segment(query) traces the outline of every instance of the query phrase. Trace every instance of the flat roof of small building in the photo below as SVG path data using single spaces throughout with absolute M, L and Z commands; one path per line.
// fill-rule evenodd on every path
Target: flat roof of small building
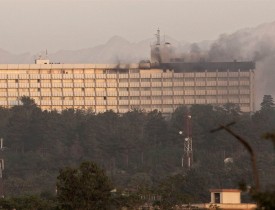
M 208 191 L 213 192 L 241 192 L 241 190 L 237 189 L 211 189 Z

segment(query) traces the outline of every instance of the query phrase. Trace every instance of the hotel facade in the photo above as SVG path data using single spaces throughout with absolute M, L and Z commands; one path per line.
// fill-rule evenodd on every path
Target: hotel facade
M 166 63 L 158 64 L 146 63 L 123 65 L 91 64 L 53 64 L 46 60 L 36 60 L 35 64 L 0 64 L 0 106 L 9 107 L 20 104 L 20 97 L 24 96 L 28 96 L 34 99 L 38 106 L 45 110 L 55 110 L 60 111 L 66 109 L 91 109 L 97 113 L 112 110 L 119 113 L 124 113 L 135 108 L 143 109 L 147 111 L 151 111 L 156 109 L 166 114 L 172 113 L 177 107 L 182 105 L 203 104 L 221 105 L 228 103 L 234 103 L 239 105 L 242 111 L 247 112 L 254 112 L 254 76 L 255 64 L 252 62 L 226 62 L 220 63 L 216 62 L 186 63 Z

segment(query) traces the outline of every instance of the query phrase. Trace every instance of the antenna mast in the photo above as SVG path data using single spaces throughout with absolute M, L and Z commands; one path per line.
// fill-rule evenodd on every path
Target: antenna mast
M 156 35 L 157 41 L 156 45 L 160 45 L 160 31 L 158 27 L 157 34 Z
M 184 152 L 182 164 L 183 166 L 183 160 L 188 168 L 189 170 L 192 166 L 193 162 L 193 158 L 192 141 L 192 124 L 191 117 L 190 113 L 186 113 L 188 114 L 185 117 L 185 125 L 184 148 Z

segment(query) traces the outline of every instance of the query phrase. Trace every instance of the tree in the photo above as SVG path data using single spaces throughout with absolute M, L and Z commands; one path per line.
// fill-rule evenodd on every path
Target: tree
M 163 209 L 173 209 L 174 206 L 183 204 L 184 203 L 189 203 L 191 200 L 191 196 L 188 195 L 183 192 L 184 185 L 186 184 L 186 180 L 184 176 L 179 174 L 178 175 L 172 176 L 169 177 L 163 180 L 158 187 L 157 191 L 158 193 L 161 197 L 161 201 L 158 203 L 162 210 Z
M 95 163 L 91 162 L 83 162 L 79 168 L 67 168 L 60 170 L 60 174 L 57 178 L 57 198 L 60 203 L 61 207 L 68 210 L 101 210 L 108 209 L 110 198 L 111 185 L 108 178 L 105 174 Z
M 57 210 L 56 202 L 54 198 L 50 199 L 45 199 L 38 196 L 29 195 L 25 195 L 25 196 L 16 197 L 8 198 L 0 198 L 0 209 L 3 210 L 9 210 L 13 209 L 20 210 Z
M 261 111 L 269 111 L 273 110 L 275 106 L 273 98 L 271 95 L 264 95 L 263 100 L 261 104 Z

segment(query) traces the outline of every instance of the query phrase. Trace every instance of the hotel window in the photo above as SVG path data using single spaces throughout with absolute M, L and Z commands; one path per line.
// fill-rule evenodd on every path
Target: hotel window
M 40 83 L 40 79 L 37 79 L 37 82 Z

